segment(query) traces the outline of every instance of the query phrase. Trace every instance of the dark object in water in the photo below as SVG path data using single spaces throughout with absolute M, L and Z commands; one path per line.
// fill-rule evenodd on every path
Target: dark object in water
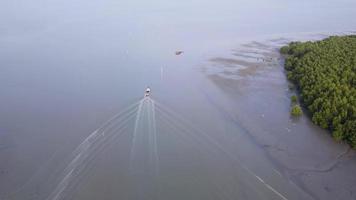
M 183 51 L 177 51 L 176 50 L 175 55 L 179 55 L 183 53 Z

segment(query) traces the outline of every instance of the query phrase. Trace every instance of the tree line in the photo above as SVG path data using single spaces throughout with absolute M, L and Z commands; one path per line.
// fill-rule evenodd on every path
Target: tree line
M 285 63 L 285 67 L 287 74 L 287 78 L 295 84 L 300 94 L 302 105 L 307 109 L 311 116 L 314 123 L 325 129 L 329 129 L 336 140 L 342 140 L 347 142 L 354 148 L 356 148 L 356 35 L 348 36 L 333 36 L 323 40 L 314 42 L 293 42 L 288 45 L 281 48 L 280 52 L 286 56 Z

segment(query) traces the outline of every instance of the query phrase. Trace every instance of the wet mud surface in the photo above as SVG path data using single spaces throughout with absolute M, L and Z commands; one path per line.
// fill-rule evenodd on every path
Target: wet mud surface
M 287 86 L 291 83 L 286 80 L 283 68 L 283 58 L 279 53 L 279 47 L 297 39 L 280 38 L 258 42 L 251 42 L 240 45 L 235 49 L 231 50 L 231 54 L 227 57 L 217 57 L 209 60 L 210 65 L 203 70 L 209 79 L 230 99 L 226 104 L 225 111 L 235 118 L 238 123 L 247 130 L 247 132 L 256 143 L 262 147 L 283 177 L 291 181 L 315 199 L 351 199 L 356 198 L 355 193 L 356 189 L 354 185 L 356 179 L 351 176 L 356 165 L 356 152 L 350 149 L 347 144 L 341 144 L 332 140 L 330 133 L 315 126 L 306 115 L 297 119 L 289 116 L 290 97 L 297 92 Z M 311 40 L 324 37 L 315 33 L 314 37 L 309 36 Z

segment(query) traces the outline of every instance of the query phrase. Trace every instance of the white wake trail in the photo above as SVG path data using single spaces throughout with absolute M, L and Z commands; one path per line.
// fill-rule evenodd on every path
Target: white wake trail
M 72 152 L 69 164 L 65 168 L 58 178 L 59 182 L 55 187 L 55 188 L 47 198 L 47 200 L 53 200 L 64 199 L 66 195 L 66 191 L 70 189 L 70 185 L 74 183 L 80 174 L 87 166 L 86 166 L 98 153 L 101 149 L 105 148 L 107 143 L 113 141 L 113 137 L 114 138 L 123 134 L 120 134 L 129 121 L 133 119 L 135 114 L 138 103 L 135 103 L 129 106 L 121 112 L 117 114 L 92 133 Z
M 158 152 L 157 141 L 156 124 L 154 109 L 154 102 L 151 98 L 147 97 L 141 101 L 138 111 L 137 111 L 131 149 L 130 156 L 129 172 L 131 177 L 132 185 L 131 199 L 148 199 L 155 200 L 159 198 L 159 182 L 158 178 L 159 174 Z
M 190 122 L 186 120 L 165 106 L 161 104 L 156 104 L 158 105 L 157 110 L 161 112 L 159 113 L 165 116 L 170 123 L 174 124 L 174 125 L 182 128 L 186 134 L 188 134 L 193 138 L 198 141 L 208 144 L 210 143 L 211 145 L 216 147 L 216 149 L 220 151 L 230 158 L 243 168 L 246 172 L 252 176 L 267 188 L 282 199 L 284 200 L 288 200 L 287 198 L 263 180 L 250 169 L 238 158 L 227 151 L 221 145 L 208 135 L 202 131 L 201 131 L 190 124 Z M 180 123 L 181 126 L 178 125 L 177 122 Z M 197 134 L 201 136 L 197 138 Z M 201 139 L 205 138 L 205 142 Z M 169 121 L 168 118 L 173 118 Z M 187 129 L 190 128 L 191 130 Z M 191 133 L 194 132 L 195 134 Z

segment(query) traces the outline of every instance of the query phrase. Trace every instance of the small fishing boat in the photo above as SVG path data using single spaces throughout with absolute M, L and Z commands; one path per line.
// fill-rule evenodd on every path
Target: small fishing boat
M 150 95 L 151 90 L 150 87 L 147 87 L 145 91 L 144 97 L 149 97 Z
M 180 55 L 184 52 L 182 51 L 177 51 L 176 50 L 175 55 Z

